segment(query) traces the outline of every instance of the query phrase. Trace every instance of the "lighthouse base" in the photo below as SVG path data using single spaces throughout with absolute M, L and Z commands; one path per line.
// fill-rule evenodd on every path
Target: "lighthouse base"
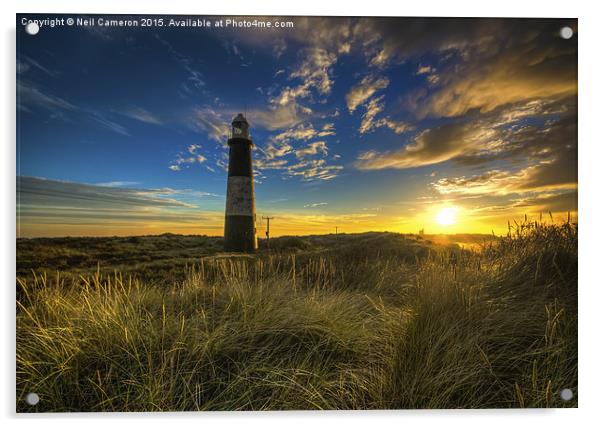
M 224 248 L 226 251 L 233 252 L 252 252 L 256 251 L 258 246 L 256 237 L 255 228 L 254 217 L 245 215 L 227 215 L 225 221 Z

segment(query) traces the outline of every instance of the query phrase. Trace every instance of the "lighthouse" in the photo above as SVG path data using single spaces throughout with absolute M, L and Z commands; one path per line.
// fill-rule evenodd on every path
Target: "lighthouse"
M 255 206 L 254 183 L 252 164 L 252 155 L 251 151 L 253 143 L 249 136 L 249 124 L 243 114 L 239 114 L 233 119 L 231 136 L 228 141 L 229 149 L 229 159 L 226 203 L 225 220 L 224 247 L 226 251 L 245 252 L 251 252 L 257 250 L 257 242 L 255 224 Z

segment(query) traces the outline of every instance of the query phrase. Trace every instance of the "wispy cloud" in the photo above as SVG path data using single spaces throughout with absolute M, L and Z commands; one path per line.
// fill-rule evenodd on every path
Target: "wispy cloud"
M 273 54 L 276 58 L 279 58 L 286 52 L 287 48 L 287 44 L 284 38 L 278 38 L 274 39 L 272 50 Z
M 310 160 L 302 160 L 295 164 L 288 166 L 286 173 L 287 175 L 300 177 L 306 181 L 313 181 L 317 180 L 328 181 L 336 178 L 343 169 L 343 166 L 337 165 L 327 165 L 325 159 L 312 159 Z
M 346 94 L 346 101 L 349 112 L 352 113 L 359 107 L 363 107 L 364 111 L 360 125 L 358 130 L 360 134 L 366 134 L 378 128 L 385 127 L 390 129 L 399 134 L 413 130 L 415 127 L 404 121 L 396 120 L 392 119 L 388 116 L 377 119 L 377 116 L 385 110 L 384 94 L 376 96 L 377 92 L 387 88 L 390 82 L 387 77 L 377 77 L 373 75 L 367 75 Z
M 32 69 L 40 71 L 46 75 L 55 78 L 56 78 L 61 74 L 57 71 L 51 70 L 43 65 L 38 61 L 26 55 L 20 54 L 17 60 L 17 74 L 24 74 L 32 70 Z
M 311 123 L 305 124 L 302 123 L 283 132 L 279 133 L 272 138 L 275 141 L 281 142 L 296 141 L 296 140 L 305 141 L 318 137 L 322 137 L 335 135 L 334 124 L 330 123 L 323 125 L 322 129 L 315 129 Z
M 232 115 L 220 110 L 216 110 L 210 107 L 203 107 L 195 110 L 193 114 L 193 124 L 197 129 L 202 131 L 208 135 L 212 139 L 225 145 L 230 131 L 229 124 L 232 118 Z
M 417 70 L 416 73 L 416 75 L 429 74 L 435 70 L 432 68 L 433 67 L 420 65 Z
M 140 107 L 134 107 L 132 108 L 121 111 L 121 115 L 122 114 L 132 119 L 137 120 L 144 123 L 151 124 L 160 125 L 164 123 L 158 117 L 158 116 L 152 113 L 147 110 Z
M 246 115 L 247 119 L 250 123 L 251 127 L 260 127 L 271 131 L 293 127 L 308 118 L 312 113 L 311 109 L 302 108 L 295 104 L 284 106 L 275 106 L 271 105 L 264 108 L 255 107 L 247 110 Z M 193 110 L 192 123 L 195 129 L 207 134 L 212 139 L 225 145 L 230 132 L 230 124 L 235 115 L 241 112 L 230 108 L 215 108 L 208 106 L 204 106 Z
M 186 92 L 191 92 L 191 87 L 197 89 L 203 89 L 205 86 L 205 81 L 202 73 L 193 67 L 193 59 L 184 55 L 174 48 L 173 45 L 163 38 L 158 35 L 156 35 L 157 40 L 164 46 L 165 46 L 173 58 L 187 73 L 186 81 L 182 83 L 182 86 Z
M 162 188 L 157 189 L 139 188 L 126 188 L 127 182 L 116 182 L 100 184 L 90 184 L 20 176 L 17 180 L 17 206 L 18 236 L 110 235 L 155 234 L 166 232 L 206 233 L 219 234 L 223 231 L 223 195 L 198 190 Z
M 375 124 L 375 127 L 386 127 L 393 131 L 394 133 L 399 134 L 409 132 L 415 129 L 415 126 L 405 121 L 392 119 L 389 117 L 379 119 Z
M 302 81 L 298 85 L 287 86 L 281 90 L 279 94 L 270 100 L 272 104 L 283 106 L 293 103 L 298 99 L 308 98 L 313 94 L 322 95 L 326 95 L 330 94 L 333 83 L 330 74 L 330 70 L 337 60 L 337 55 L 322 48 L 318 47 L 305 48 L 301 53 L 303 57 L 302 61 L 298 64 L 288 76 L 289 80 L 298 80 Z
M 432 85 L 436 85 L 439 81 L 440 77 L 437 73 L 437 72 L 436 68 L 430 66 L 426 66 L 420 65 L 416 71 L 416 75 L 425 75 L 427 82 Z
M 308 144 L 305 148 L 300 148 L 295 151 L 295 155 L 299 158 L 315 155 L 319 153 L 323 154 L 324 156 L 328 154 L 328 148 L 326 142 L 322 141 L 318 141 Z
M 288 160 L 284 159 L 277 160 L 271 159 L 260 159 L 255 159 L 255 168 L 257 171 L 268 170 L 283 170 L 287 169 Z
M 375 117 L 384 110 L 384 94 L 372 99 L 366 104 L 365 109 L 365 113 L 363 114 L 361 123 L 358 131 L 362 134 L 366 133 L 370 131 L 376 126 L 376 122 Z
M 111 130 L 119 134 L 126 136 L 130 136 L 129 132 L 125 127 L 118 123 L 114 121 L 107 118 L 104 113 L 96 110 L 87 110 L 87 112 L 92 119 L 106 128 Z
M 362 81 L 352 88 L 346 95 L 346 101 L 349 112 L 352 113 L 360 106 L 364 104 L 378 91 L 387 88 L 390 82 L 388 78 L 384 77 L 380 77 L 378 78 L 372 75 L 367 75 L 362 80 Z
M 185 152 L 179 152 L 176 157 L 171 163 L 168 168 L 173 171 L 180 171 L 184 168 L 187 168 L 196 163 L 200 164 L 204 164 L 207 160 L 206 156 L 197 151 L 202 148 L 201 145 L 196 144 L 192 144 L 187 147 Z M 210 170 L 211 170 L 210 166 L 204 165 Z
M 202 147 L 201 145 L 197 144 L 192 144 L 187 147 L 187 149 L 188 153 L 193 155 L 197 154 L 197 150 L 201 149 Z
M 274 140 L 268 142 L 268 143 L 262 151 L 264 155 L 266 160 L 271 160 L 280 158 L 292 153 L 293 153 L 293 146 L 285 141 L 272 141 Z M 258 160 L 262 160 L 260 156 Z
M 61 97 L 56 95 L 44 92 L 41 88 L 34 83 L 21 79 L 17 83 L 17 107 L 34 108 L 42 108 L 51 111 L 55 111 L 56 109 L 74 111 L 79 109 L 75 105 Z
M 312 116 L 313 112 L 310 108 L 300 105 L 295 102 L 284 105 L 270 105 L 265 108 L 252 108 L 247 111 L 247 118 L 254 124 L 271 131 L 281 129 L 288 128 L 306 120 Z
M 96 109 L 76 105 L 73 103 L 59 96 L 44 91 L 37 84 L 20 79 L 17 83 L 17 107 L 22 110 L 30 112 L 34 110 L 44 110 L 50 113 L 52 117 L 57 117 L 62 118 L 67 121 L 71 121 L 71 115 L 78 115 L 101 125 L 105 128 L 125 136 L 129 136 L 129 133 L 125 127 L 111 119 L 107 118 L 105 114 Z
M 358 128 L 360 134 L 366 134 L 378 128 L 384 127 L 388 128 L 397 134 L 400 134 L 414 130 L 414 126 L 404 121 L 398 120 L 394 120 L 387 116 L 379 119 L 375 117 L 384 111 L 384 95 L 379 96 L 371 99 L 368 103 L 364 105 L 365 109 L 365 113 L 363 114 L 359 129 Z
M 327 157 L 329 153 L 327 142 L 323 140 L 307 142 L 317 137 L 325 137 L 335 135 L 334 123 L 325 123 L 319 128 L 314 127 L 311 123 L 303 123 L 272 136 L 264 147 L 257 146 L 259 154 L 255 159 L 255 166 L 258 171 L 267 170 L 273 170 L 282 171 L 284 177 L 298 177 L 304 181 L 325 180 L 333 179 L 344 167 L 327 163 Z
M 111 181 L 107 182 L 104 182 L 95 184 L 95 185 L 103 187 L 129 187 L 134 186 L 139 184 L 138 182 L 128 181 Z

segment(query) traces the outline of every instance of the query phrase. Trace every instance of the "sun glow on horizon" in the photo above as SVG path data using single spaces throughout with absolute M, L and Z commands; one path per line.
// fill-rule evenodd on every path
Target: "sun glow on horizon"
M 450 226 L 456 224 L 457 220 L 457 215 L 458 209 L 454 207 L 444 207 L 436 214 L 435 220 L 439 225 L 444 226 Z

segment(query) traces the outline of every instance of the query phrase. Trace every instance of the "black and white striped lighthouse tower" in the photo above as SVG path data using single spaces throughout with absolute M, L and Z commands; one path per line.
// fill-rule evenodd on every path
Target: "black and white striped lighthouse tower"
M 252 141 L 249 136 L 249 125 L 243 114 L 237 114 L 232 123 L 232 135 L 228 141 L 229 149 L 229 161 L 225 221 L 224 245 L 226 251 L 247 252 L 255 251 L 257 247 L 257 242 L 255 224 L 255 206 L 254 183 L 252 164 Z

